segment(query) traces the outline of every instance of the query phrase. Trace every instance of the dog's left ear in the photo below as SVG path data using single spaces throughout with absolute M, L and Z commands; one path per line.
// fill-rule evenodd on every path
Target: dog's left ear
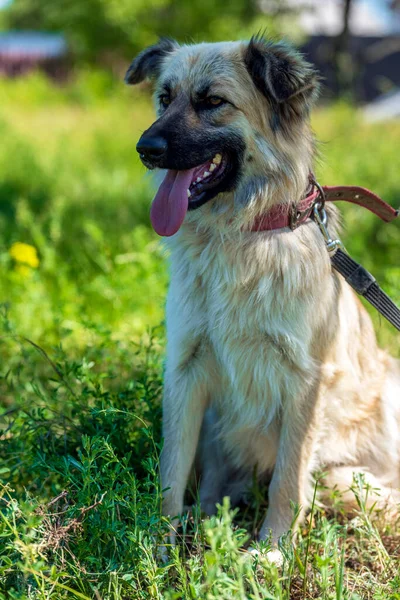
M 274 43 L 266 41 L 262 36 L 253 36 L 248 44 L 244 58 L 245 64 L 256 86 L 273 104 L 290 107 L 292 113 L 301 116 L 309 109 L 318 96 L 319 88 L 319 80 L 318 75 L 311 65 L 304 60 L 300 53 L 283 43 Z
M 141 82 L 146 79 L 154 79 L 159 75 L 163 61 L 168 54 L 179 48 L 179 44 L 174 40 L 169 38 L 164 37 L 159 39 L 158 43 L 143 50 L 133 61 L 129 67 L 125 76 L 125 82 L 128 84 L 136 84 Z

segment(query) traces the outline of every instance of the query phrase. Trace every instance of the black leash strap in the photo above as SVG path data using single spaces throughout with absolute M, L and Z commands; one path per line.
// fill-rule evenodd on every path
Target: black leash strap
M 391 323 L 396 329 L 400 331 L 400 310 L 384 291 L 380 287 L 373 276 L 361 265 L 355 261 L 345 252 L 341 248 L 337 248 L 335 254 L 331 256 L 331 261 L 333 266 L 346 280 L 349 284 L 357 293 L 361 295 Z

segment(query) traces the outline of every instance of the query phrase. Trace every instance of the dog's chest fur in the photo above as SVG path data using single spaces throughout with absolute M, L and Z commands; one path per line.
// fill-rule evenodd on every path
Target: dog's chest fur
M 313 266 L 312 251 L 320 252 L 318 234 L 312 222 L 299 232 L 275 233 L 253 233 L 241 235 L 235 241 L 182 233 L 180 243 L 173 244 L 171 285 L 167 306 L 168 358 L 185 370 L 195 366 L 196 378 L 202 371 L 198 368 L 202 360 L 211 401 L 220 414 L 220 433 L 226 448 L 240 464 L 255 463 L 264 471 L 274 465 L 281 410 L 290 401 L 294 406 L 314 377 L 316 360 L 311 351 L 315 346 L 315 336 L 322 319 L 320 304 L 326 302 L 333 285 L 328 258 Z M 214 376 L 210 378 L 210 362 Z

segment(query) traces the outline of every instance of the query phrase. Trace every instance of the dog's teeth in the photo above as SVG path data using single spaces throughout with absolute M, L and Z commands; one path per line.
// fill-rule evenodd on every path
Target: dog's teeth
M 213 159 L 213 163 L 217 165 L 219 165 L 221 162 L 222 158 L 221 154 L 216 154 L 214 158 Z
M 191 197 L 191 193 L 189 189 L 187 189 L 187 195 L 189 199 Z
M 199 176 L 196 180 L 197 183 L 201 182 L 202 178 L 200 177 Z
M 206 171 L 205 171 L 203 175 L 203 178 L 208 177 L 210 174 L 210 172 Z
M 213 163 L 211 163 L 209 167 L 210 172 L 212 172 L 216 169 L 217 165 Z

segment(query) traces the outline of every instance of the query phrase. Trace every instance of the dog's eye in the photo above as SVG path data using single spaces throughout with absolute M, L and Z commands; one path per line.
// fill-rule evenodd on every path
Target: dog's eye
M 171 103 L 171 99 L 169 95 L 168 94 L 164 94 L 159 97 L 160 103 L 164 108 L 168 107 Z
M 210 96 L 206 98 L 206 103 L 208 107 L 212 108 L 221 106 L 221 105 L 226 103 L 226 100 L 217 96 Z

